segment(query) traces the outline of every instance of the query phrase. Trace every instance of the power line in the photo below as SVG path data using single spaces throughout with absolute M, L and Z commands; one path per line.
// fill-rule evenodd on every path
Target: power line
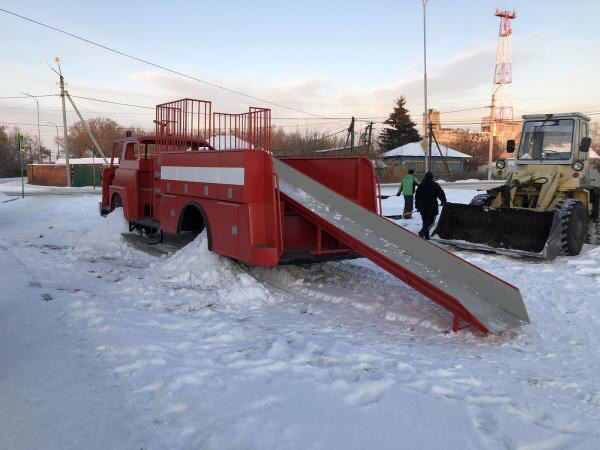
M 105 103 L 125 106 L 146 109 L 150 109 L 155 110 L 155 107 L 145 106 L 133 104 L 118 102 L 106 100 L 95 98 L 87 97 L 83 96 L 71 95 L 71 97 L 93 101 Z
M 470 108 L 460 109 L 448 111 L 439 111 L 440 114 L 447 114 L 459 112 L 473 111 L 474 110 L 487 109 L 491 107 L 488 105 L 486 106 L 476 107 Z
M 71 97 L 92 101 L 130 107 L 154 110 L 156 107 L 107 100 L 94 97 L 71 95 Z M 350 120 L 352 117 L 332 117 L 318 116 L 314 118 L 292 117 L 273 117 L 272 120 L 313 120 L 317 119 L 320 120 L 324 119 L 329 120 Z M 479 107 L 475 107 L 446 111 L 437 111 L 441 114 L 447 114 L 461 112 L 471 111 L 489 108 L 491 106 L 483 106 Z M 383 119 L 387 119 L 389 116 L 379 116 L 375 117 L 357 117 L 356 120 L 361 121 L 369 121 Z M 26 96 L 16 96 L 12 97 L 8 96 L 6 97 L 0 97 L 0 99 L 29 98 Z M 58 96 L 58 94 L 45 94 L 34 97 L 45 97 Z
M 0 121 L 0 124 L 8 125 L 21 126 L 37 126 L 37 124 L 35 123 L 28 123 L 10 122 Z M 154 128 L 129 127 L 121 126 L 120 125 L 116 128 L 123 129 L 128 129 L 132 128 L 141 129 L 145 131 L 154 131 Z M 40 123 L 39 127 L 48 127 L 55 128 L 55 125 L 44 124 Z
M 0 121 L 1 124 L 10 125 L 30 126 L 37 126 L 37 124 L 30 123 L 26 123 L 8 122 Z M 50 127 L 54 128 L 56 126 L 52 125 L 40 124 L 40 126 Z
M 135 56 L 124 52 L 90 40 L 66 31 L 49 25 L 19 14 L 0 8 L 0 11 L 27 21 L 41 26 L 63 34 L 103 49 L 111 52 L 137 61 L 154 67 L 216 88 L 238 95 L 275 106 L 315 117 L 324 118 L 316 114 L 298 109 L 257 97 L 207 81 L 161 65 Z
M 38 98 L 56 96 L 60 96 L 57 94 L 43 94 L 45 95 L 41 95 L 21 96 L 1 96 L 0 99 L 25 99 L 33 97 Z
M 144 105 L 140 105 L 107 100 L 94 97 L 80 96 L 72 94 L 71 93 L 71 97 L 76 98 L 92 101 L 136 108 L 147 109 L 155 110 L 155 107 Z M 314 118 L 298 117 L 272 117 L 273 120 L 343 120 L 350 120 L 352 117 L 333 117 L 319 116 Z M 387 116 L 381 116 L 377 117 L 361 117 L 355 119 L 357 120 L 364 121 L 368 121 L 387 118 Z

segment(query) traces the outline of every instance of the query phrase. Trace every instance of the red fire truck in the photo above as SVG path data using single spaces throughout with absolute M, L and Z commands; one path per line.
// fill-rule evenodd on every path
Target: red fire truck
M 254 265 L 275 266 L 281 264 L 366 257 L 449 310 L 454 316 L 453 329 L 458 330 L 459 319 L 484 332 L 499 332 L 528 322 L 527 313 L 518 289 L 473 266 L 445 250 L 418 237 L 382 216 L 378 181 L 372 163 L 365 157 L 295 157 L 275 158 L 271 152 L 271 113 L 269 109 L 253 108 L 242 114 L 213 113 L 211 103 L 203 100 L 183 99 L 156 106 L 155 136 L 127 137 L 113 145 L 110 167 L 104 168 L 101 213 L 106 214 L 120 206 L 132 229 L 137 228 L 149 234 L 159 233 L 207 232 L 210 251 Z

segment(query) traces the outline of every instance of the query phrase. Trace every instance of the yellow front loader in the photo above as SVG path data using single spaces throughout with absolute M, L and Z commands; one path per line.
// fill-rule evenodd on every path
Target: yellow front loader
M 589 117 L 580 113 L 564 114 L 530 115 L 523 116 L 523 130 L 514 166 L 509 170 L 506 160 L 497 160 L 496 165 L 497 174 L 501 176 L 508 170 L 506 184 L 474 197 L 469 205 L 446 203 L 432 237 L 438 242 L 463 248 L 544 259 L 553 259 L 559 255 L 579 255 L 584 242 L 600 245 L 600 161 L 590 159 Z M 516 150 L 515 142 L 511 139 L 507 144 L 507 150 L 510 154 Z

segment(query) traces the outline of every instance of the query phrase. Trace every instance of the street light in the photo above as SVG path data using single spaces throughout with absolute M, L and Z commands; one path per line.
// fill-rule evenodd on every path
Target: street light
M 426 7 L 428 0 L 422 0 L 423 12 L 423 39 L 424 61 L 424 131 L 425 135 L 427 135 L 428 117 L 428 104 L 427 81 L 427 68 L 426 45 Z M 430 145 L 425 152 L 425 171 L 430 170 L 429 165 L 431 156 L 429 152 Z
M 37 98 L 37 97 L 27 93 L 22 92 L 21 94 L 25 95 L 32 98 L 36 101 L 37 109 L 37 116 L 38 138 L 38 147 L 39 159 L 39 163 L 42 163 L 42 155 L 41 144 L 40 123 L 39 102 Z
M 44 122 L 55 126 L 56 130 L 56 138 L 57 150 L 57 154 L 56 158 L 58 161 L 60 151 L 58 125 L 52 122 L 48 121 Z

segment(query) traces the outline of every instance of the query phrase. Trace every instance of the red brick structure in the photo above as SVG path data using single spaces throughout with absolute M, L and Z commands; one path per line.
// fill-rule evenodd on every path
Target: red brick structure
M 44 164 L 29 164 L 27 167 L 28 184 L 51 186 L 59 186 L 66 187 L 67 185 L 66 165 Z

